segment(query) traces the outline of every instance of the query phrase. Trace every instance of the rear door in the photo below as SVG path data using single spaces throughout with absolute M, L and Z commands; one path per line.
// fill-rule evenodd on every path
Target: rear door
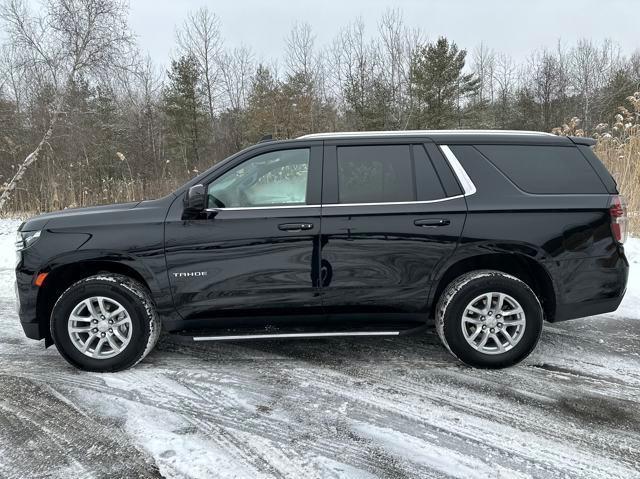
M 339 140 L 325 142 L 321 244 L 323 301 L 324 310 L 329 313 L 425 313 L 428 309 L 428 295 L 434 273 L 439 265 L 453 254 L 462 230 L 466 214 L 466 204 L 462 190 L 442 153 L 435 144 L 418 141 L 385 139 L 381 140 Z

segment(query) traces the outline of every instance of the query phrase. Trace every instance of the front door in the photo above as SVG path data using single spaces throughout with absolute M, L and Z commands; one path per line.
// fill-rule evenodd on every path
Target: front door
M 268 144 L 215 171 L 206 185 L 209 218 L 181 221 L 182 203 L 178 198 L 171 209 L 166 225 L 165 239 L 167 266 L 174 302 L 183 319 L 273 315 L 279 317 L 321 310 L 317 279 L 319 259 L 318 247 L 320 228 L 320 193 L 322 158 L 321 142 L 314 141 L 286 148 Z
M 445 160 L 439 151 L 434 144 L 382 140 L 372 141 L 344 140 L 328 142 L 325 148 L 322 220 L 322 269 L 323 303 L 328 313 L 369 313 L 368 318 L 373 318 L 376 313 L 383 313 L 388 318 L 391 313 L 403 314 L 409 313 L 422 318 L 428 310 L 428 296 L 434 272 L 454 252 L 462 230 L 466 214 L 466 204 L 461 190 Z

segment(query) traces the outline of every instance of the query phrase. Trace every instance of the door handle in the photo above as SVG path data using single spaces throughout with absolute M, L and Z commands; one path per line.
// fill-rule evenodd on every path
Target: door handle
M 312 229 L 314 225 L 311 223 L 286 223 L 278 225 L 278 228 L 283 231 L 301 231 L 308 230 Z
M 446 219 L 437 219 L 433 218 L 435 219 L 419 219 L 414 221 L 415 226 L 426 227 L 434 227 L 445 226 L 450 224 L 450 220 Z

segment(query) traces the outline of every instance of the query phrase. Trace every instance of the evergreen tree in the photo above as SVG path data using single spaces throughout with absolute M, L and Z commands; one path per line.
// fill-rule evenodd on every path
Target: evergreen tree
M 414 120 L 414 126 L 421 128 L 443 128 L 459 126 L 461 122 L 464 98 L 470 95 L 476 93 L 479 87 L 479 80 L 472 74 L 463 73 L 466 55 L 466 50 L 459 50 L 454 42 L 450 42 L 444 37 L 440 37 L 435 43 L 422 46 L 417 49 L 412 60 L 410 74 L 413 91 L 418 105 L 417 111 Z
M 281 119 L 279 113 L 280 90 L 277 81 L 269 68 L 260 64 L 253 78 L 247 106 L 248 137 L 253 141 L 257 141 L 265 135 L 271 134 L 275 138 L 281 138 Z
M 206 123 L 206 114 L 198 87 L 200 78 L 198 63 L 192 55 L 186 55 L 172 61 L 171 69 L 168 73 L 169 83 L 164 92 L 164 111 L 167 117 L 167 139 L 168 147 L 173 157 L 182 158 L 187 172 L 199 164 L 201 151 L 204 145 L 204 131 Z

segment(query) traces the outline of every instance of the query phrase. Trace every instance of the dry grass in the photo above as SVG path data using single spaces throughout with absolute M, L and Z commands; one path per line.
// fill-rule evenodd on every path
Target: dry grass
M 637 134 L 627 139 L 624 143 L 619 143 L 614 141 L 600 140 L 595 148 L 596 153 L 605 164 L 616 180 L 620 192 L 625 196 L 628 206 L 628 211 L 630 222 L 630 232 L 634 235 L 640 235 L 640 135 Z
M 593 137 L 599 141 L 594 148 L 595 152 L 615 178 L 619 191 L 626 197 L 630 221 L 630 233 L 634 235 L 640 235 L 640 92 L 636 92 L 633 96 L 628 97 L 629 107 L 621 106 L 611 125 L 603 123 L 597 126 Z M 555 134 L 584 136 L 584 131 L 580 129 L 580 120 L 574 117 L 570 122 L 559 128 L 553 129 Z

